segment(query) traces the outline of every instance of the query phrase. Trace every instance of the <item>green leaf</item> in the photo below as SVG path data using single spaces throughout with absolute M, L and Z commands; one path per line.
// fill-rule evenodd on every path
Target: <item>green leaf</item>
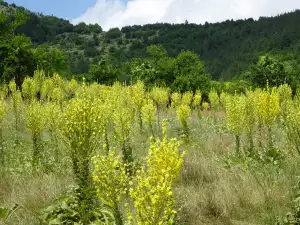
M 3 207 L 0 207 L 0 220 L 4 220 L 6 217 L 8 213 L 8 209 Z
M 60 219 L 58 218 L 56 218 L 52 220 L 49 222 L 49 225 L 60 225 L 61 223 Z

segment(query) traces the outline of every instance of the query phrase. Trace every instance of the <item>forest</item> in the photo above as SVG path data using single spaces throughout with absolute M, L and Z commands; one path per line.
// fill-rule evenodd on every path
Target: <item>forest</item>
M 300 19 L 300 10 L 268 18 L 227 21 L 220 23 L 199 25 L 193 24 L 152 24 L 141 26 L 131 26 L 103 31 L 99 25 L 73 24 L 65 20 L 32 12 L 0 0 L 0 224 L 17 225 L 174 225 L 300 225 L 300 106 L 299 65 L 297 52 L 300 35 L 296 25 Z
M 297 25 L 300 21 L 300 10 L 272 17 L 262 17 L 256 21 L 252 19 L 232 21 L 225 21 L 221 23 L 199 25 L 187 23 L 181 24 L 152 24 L 141 26 L 131 26 L 120 28 L 113 28 L 105 33 L 99 25 L 87 25 L 83 23 L 72 25 L 68 21 L 51 16 L 47 16 L 37 13 L 33 13 L 23 8 L 8 4 L 2 1 L 2 7 L 11 16 L 17 11 L 23 11 L 26 17 L 22 24 L 14 29 L 14 34 L 18 36 L 22 35 L 24 40 L 16 40 L 11 45 L 21 45 L 31 51 L 29 62 L 35 61 L 34 65 L 25 66 L 25 73 L 33 75 L 32 70 L 38 66 L 50 73 L 57 72 L 63 76 L 70 77 L 74 76 L 78 81 L 84 77 L 91 82 L 97 80 L 103 84 L 118 81 L 130 83 L 134 78 L 134 71 L 143 69 L 143 73 L 159 73 L 160 78 L 151 82 L 163 82 L 168 86 L 170 82 L 168 77 L 174 75 L 174 62 L 181 52 L 193 52 L 199 59 L 203 65 L 203 70 L 200 74 L 207 74 L 212 80 L 220 82 L 233 82 L 235 86 L 256 85 L 248 72 L 252 69 L 253 65 L 258 64 L 261 56 L 267 56 L 274 61 L 279 62 L 284 69 L 285 73 L 282 77 L 287 76 L 286 81 L 294 87 L 298 85 L 299 64 L 298 49 L 300 34 Z M 158 46 L 164 49 L 164 56 L 154 56 L 155 52 L 149 53 L 148 47 L 153 45 Z M 159 59 L 160 62 L 165 60 L 163 69 L 161 64 L 157 65 L 155 57 L 165 57 Z M 103 78 L 98 75 L 97 71 L 102 70 Z M 3 74 L 3 65 L 0 73 Z

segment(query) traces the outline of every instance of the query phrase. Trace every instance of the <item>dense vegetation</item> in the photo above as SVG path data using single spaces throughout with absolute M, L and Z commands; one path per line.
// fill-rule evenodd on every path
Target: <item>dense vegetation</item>
M 1 88 L 0 115 L 0 205 L 0 222 L 7 224 L 117 224 L 148 225 L 167 224 L 236 224 L 290 225 L 299 223 L 298 178 L 300 165 L 299 148 L 300 111 L 299 104 L 299 89 L 293 99 L 291 89 L 287 84 L 274 88 L 249 90 L 244 94 L 217 93 L 214 89 L 209 92 L 210 105 L 202 99 L 202 91 L 178 93 L 170 92 L 170 88 L 154 87 L 147 91 L 144 83 L 138 80 L 135 85 L 126 86 L 116 82 L 111 86 L 64 80 L 58 74 L 48 78 L 43 71 L 36 71 L 34 77 L 25 77 L 21 91 L 13 80 Z
M 141 58 L 147 57 L 147 47 L 151 45 L 158 45 L 163 47 L 170 58 L 176 58 L 182 50 L 194 52 L 199 57 L 205 66 L 204 72 L 210 75 L 212 79 L 230 81 L 234 78 L 246 80 L 245 72 L 258 61 L 259 57 L 267 54 L 275 58 L 282 63 L 294 79 L 299 80 L 299 57 L 297 53 L 299 48 L 300 33 L 297 25 L 300 21 L 300 11 L 291 12 L 274 17 L 262 17 L 256 21 L 252 19 L 232 21 L 227 20 L 221 23 L 199 25 L 186 23 L 182 24 L 152 24 L 141 26 L 128 26 L 121 29 L 114 28 L 104 33 L 99 25 L 88 25 L 81 23 L 75 26 L 65 20 L 50 16 L 30 12 L 21 7 L 0 2 L 5 11 L 25 10 L 27 17 L 26 23 L 16 29 L 16 34 L 24 34 L 31 39 L 34 46 L 44 44 L 51 48 L 63 50 L 69 65 L 64 73 L 73 74 L 80 78 L 84 75 L 93 77 L 90 70 L 102 60 L 106 62 L 105 67 L 117 68 L 112 75 L 118 74 L 119 81 L 131 81 L 132 72 L 128 68 L 128 63 L 136 62 L 136 58 L 140 58 L 139 65 L 158 69 L 152 63 L 144 62 Z M 166 66 L 165 70 L 174 72 Z M 172 62 L 163 63 L 171 66 Z
M 160 24 L 114 28 L 104 33 L 99 25 L 87 25 L 82 23 L 75 26 L 64 20 L 31 12 L 23 8 L 0 1 L 0 148 L 0 224 L 57 224 L 166 225 L 200 224 L 257 225 L 285 225 L 300 224 L 299 184 L 300 160 L 300 99 L 298 49 L 299 32 L 295 25 L 300 15 L 298 11 L 271 18 L 264 18 L 200 25 L 186 23 L 177 25 Z

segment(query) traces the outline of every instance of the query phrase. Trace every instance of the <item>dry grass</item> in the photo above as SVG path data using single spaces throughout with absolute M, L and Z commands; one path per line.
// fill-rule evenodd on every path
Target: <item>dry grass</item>
M 48 175 L 42 174 L 36 175 L 24 174 L 22 175 L 17 175 L 6 177 L 2 175 L 0 182 L 0 204 L 8 208 L 12 207 L 14 203 L 18 204 L 20 206 L 17 210 L 12 216 L 8 224 L 15 225 L 37 224 L 38 220 L 37 220 L 39 212 L 44 208 L 50 204 L 60 194 L 66 190 L 68 185 L 72 184 L 72 179 L 65 176 L 64 177 L 60 177 L 53 175 Z
M 284 216 L 292 207 L 291 202 L 295 195 L 296 178 L 300 171 L 300 160 L 298 155 L 293 151 L 286 142 L 282 130 L 278 127 L 274 130 L 275 140 L 275 145 L 286 153 L 280 165 L 274 165 L 270 163 L 262 163 L 254 161 L 239 161 L 233 156 L 235 140 L 233 136 L 226 131 L 224 120 L 224 112 L 220 112 L 213 115 L 209 112 L 204 112 L 199 119 L 195 112 L 191 120 L 191 141 L 182 145 L 182 149 L 186 152 L 185 163 L 176 187 L 177 204 L 180 209 L 178 217 L 179 223 L 193 225 L 199 224 L 216 225 L 274 225 L 277 216 Z M 55 173 L 34 175 L 25 171 L 20 175 L 10 173 L 2 174 L 0 181 L 0 205 L 9 206 L 17 202 L 21 207 L 12 217 L 10 224 L 37 224 L 37 216 L 41 209 L 48 205 L 73 182 L 69 172 L 61 176 Z M 145 155 L 149 142 L 149 133 L 142 133 L 137 130 L 132 137 L 134 153 L 137 157 Z M 177 137 L 181 135 L 180 127 L 175 118 L 169 118 L 168 128 L 170 137 Z M 30 141 L 27 140 L 25 148 L 30 149 Z M 22 137 L 28 139 L 27 134 Z M 245 147 L 247 143 L 243 141 Z

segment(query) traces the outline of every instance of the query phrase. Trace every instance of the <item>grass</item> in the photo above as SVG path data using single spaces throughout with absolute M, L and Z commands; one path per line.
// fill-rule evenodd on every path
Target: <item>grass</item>
M 275 146 L 282 151 L 284 157 L 277 165 L 273 162 L 264 162 L 244 157 L 238 157 L 234 156 L 235 148 L 235 137 L 225 129 L 225 117 L 224 112 L 212 113 L 202 111 L 201 118 L 194 114 L 189 123 L 191 131 L 190 143 L 182 143 L 181 149 L 186 151 L 185 162 L 176 186 L 176 197 L 179 210 L 178 218 L 178 224 L 239 225 L 274 225 L 278 217 L 283 216 L 293 208 L 292 200 L 294 199 L 298 182 L 297 177 L 300 173 L 300 159 L 298 155 L 285 140 L 284 132 L 280 126 L 274 127 L 274 134 Z M 31 145 L 30 136 L 24 128 L 20 135 L 21 143 L 15 147 L 13 139 L 14 131 L 10 125 L 11 115 L 8 115 L 4 132 L 5 148 L 7 163 L 5 167 L 0 170 L 0 206 L 11 207 L 15 202 L 21 207 L 13 214 L 8 224 L 21 225 L 38 224 L 38 216 L 41 210 L 50 204 L 74 182 L 68 163 L 57 165 L 50 163 L 50 167 L 58 167 L 51 171 L 41 171 L 33 174 L 30 169 L 30 159 Z M 149 132 L 140 132 L 137 128 L 132 138 L 134 153 L 137 158 L 146 155 L 149 144 Z M 168 132 L 170 137 L 181 137 L 181 129 L 174 116 L 168 119 Z M 47 144 L 45 149 L 50 152 L 44 156 L 51 157 L 51 142 Z M 242 137 L 242 147 L 246 145 L 246 138 Z M 255 135 L 255 142 L 257 147 L 259 136 Z M 61 152 L 66 152 L 66 148 L 62 146 Z M 256 147 L 257 152 L 263 151 Z

